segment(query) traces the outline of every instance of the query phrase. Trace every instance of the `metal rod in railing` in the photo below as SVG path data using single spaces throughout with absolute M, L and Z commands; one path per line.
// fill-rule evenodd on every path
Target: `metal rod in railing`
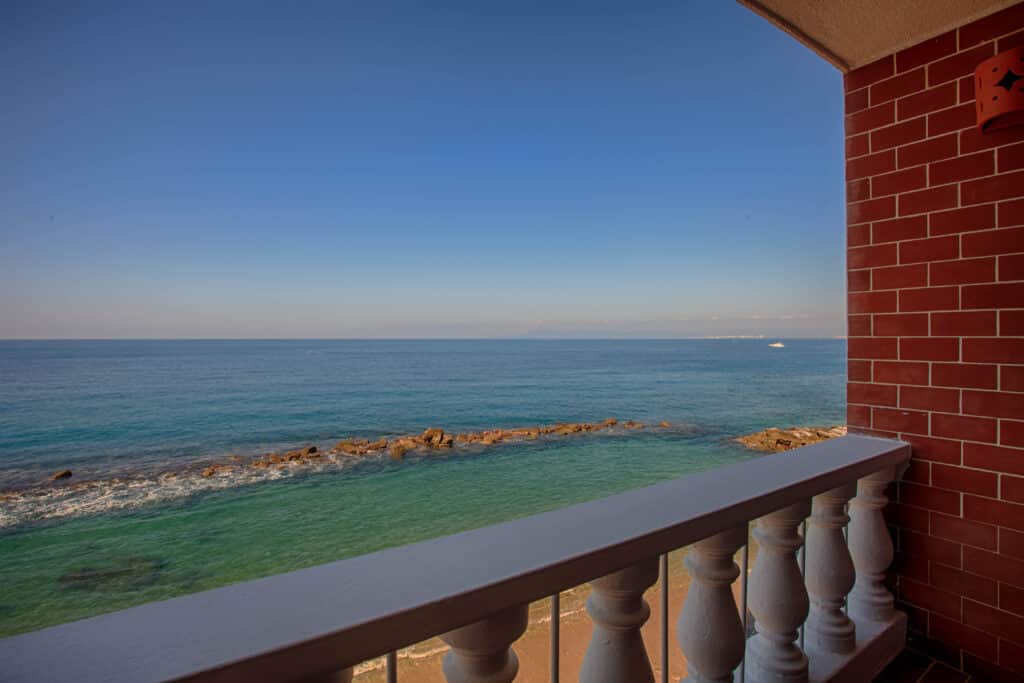
M 661 610 L 661 675 L 661 683 L 668 683 L 669 679 L 669 574 L 668 552 L 660 555 L 661 575 L 661 594 L 660 598 Z
M 554 593 L 551 598 L 551 632 L 550 679 L 552 683 L 559 683 L 560 655 L 560 593 Z
M 394 651 L 387 653 L 386 661 L 387 665 L 386 669 L 387 673 L 387 683 L 397 683 L 398 674 L 397 673 L 397 653 Z

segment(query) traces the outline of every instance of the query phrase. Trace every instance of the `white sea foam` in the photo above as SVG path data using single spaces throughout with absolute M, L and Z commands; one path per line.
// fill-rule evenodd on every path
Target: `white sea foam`
M 326 456 L 313 463 L 282 463 L 263 469 L 243 464 L 219 470 L 211 476 L 204 476 L 200 470 L 133 477 L 88 481 L 66 485 L 43 486 L 0 494 L 0 529 L 27 523 L 138 508 L 156 503 L 164 503 L 203 493 L 287 478 L 302 473 L 339 469 L 351 463 L 353 458 Z

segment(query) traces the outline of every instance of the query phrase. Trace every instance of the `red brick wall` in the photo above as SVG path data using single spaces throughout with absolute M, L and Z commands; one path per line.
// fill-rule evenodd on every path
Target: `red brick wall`
M 854 71 L 845 76 L 848 235 L 849 423 L 853 430 L 899 436 L 914 445 L 914 457 L 889 511 L 897 546 L 893 583 L 901 607 L 910 614 L 915 641 L 943 660 L 996 680 L 1019 680 L 1024 673 L 1024 127 L 983 135 L 975 127 L 973 69 L 983 59 L 1024 42 L 1024 2 Z

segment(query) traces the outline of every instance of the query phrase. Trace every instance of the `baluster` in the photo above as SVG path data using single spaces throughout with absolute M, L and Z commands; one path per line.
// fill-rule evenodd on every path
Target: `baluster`
M 760 545 L 750 583 L 749 608 L 755 618 L 755 635 L 747 641 L 746 677 L 749 682 L 780 682 L 805 683 L 808 679 L 808 660 L 796 643 L 799 628 L 808 614 L 809 600 L 795 555 L 803 541 L 797 530 L 801 522 L 810 513 L 810 504 L 806 501 L 789 506 L 758 519 L 754 534 Z
M 896 478 L 896 467 L 888 467 L 857 481 L 857 496 L 850 502 L 849 513 L 848 545 L 856 571 L 855 583 L 848 600 L 848 613 L 874 621 L 887 621 L 894 616 L 893 597 L 884 584 L 886 570 L 893 561 L 894 554 L 893 545 L 882 514 L 888 499 L 884 492 L 888 484 Z
M 528 605 L 520 605 L 497 612 L 482 620 L 445 633 L 439 637 L 452 648 L 443 658 L 443 672 L 448 683 L 509 683 L 514 680 L 518 671 L 518 660 L 510 645 L 525 632 L 528 618 Z
M 730 587 L 739 574 L 739 569 L 733 560 L 735 554 L 747 541 L 747 527 L 745 525 L 725 531 L 694 544 L 686 556 L 684 562 L 693 580 L 689 587 L 685 603 L 677 625 L 677 639 L 687 659 L 689 676 L 686 680 L 694 683 L 729 682 L 733 680 L 733 671 L 743 659 L 745 639 L 742 623 Z
M 644 591 L 658 579 L 658 558 L 655 557 L 591 582 L 592 591 L 585 606 L 593 622 L 592 636 L 581 668 L 579 680 L 588 683 L 619 683 L 625 681 L 633 683 L 654 683 L 653 671 L 642 640 L 640 629 L 650 616 L 650 609 L 643 597 Z
M 812 502 L 812 516 L 807 520 L 805 580 L 810 599 L 810 611 L 805 627 L 805 639 L 808 647 L 841 654 L 852 652 L 855 648 L 855 626 L 842 610 L 845 597 L 854 585 L 854 568 L 842 529 L 850 521 L 844 510 L 846 502 L 856 493 L 856 484 L 852 483 L 815 496 Z

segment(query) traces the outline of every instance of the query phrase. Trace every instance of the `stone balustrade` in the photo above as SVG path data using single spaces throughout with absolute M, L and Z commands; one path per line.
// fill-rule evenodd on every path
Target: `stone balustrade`
M 540 515 L 352 559 L 153 604 L 0 640 L 4 681 L 192 680 L 351 681 L 353 665 L 436 635 L 450 647 L 442 662 L 449 683 L 512 683 L 520 669 L 514 643 L 527 629 L 528 603 L 585 582 L 592 588 L 586 607 L 594 629 L 578 678 L 588 683 L 668 681 L 664 661 L 653 668 L 640 631 L 652 613 L 643 595 L 659 578 L 659 558 L 671 550 L 688 546 L 684 564 L 692 579 L 678 620 L 677 641 L 688 667 L 688 681 L 768 683 L 869 680 L 904 647 L 906 618 L 895 610 L 884 579 L 894 551 L 882 515 L 886 489 L 909 460 L 909 446 L 896 441 L 850 436 Z M 735 560 L 752 526 L 757 552 L 741 606 L 733 595 L 734 583 L 748 579 Z M 744 608 L 753 616 L 753 634 L 746 637 Z M 660 626 L 664 644 L 670 615 L 662 613 Z M 802 546 L 807 554 L 802 569 L 796 558 Z M 556 663 L 558 628 L 553 628 Z

